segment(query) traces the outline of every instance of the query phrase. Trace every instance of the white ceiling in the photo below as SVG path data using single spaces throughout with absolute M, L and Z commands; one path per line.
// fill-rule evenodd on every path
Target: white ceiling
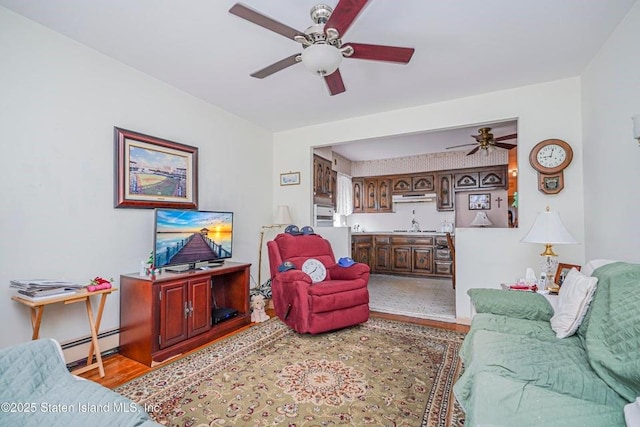
M 413 47 L 417 51 L 408 65 L 345 58 L 340 68 L 347 92 L 329 97 L 324 81 L 297 64 L 262 80 L 250 77 L 251 73 L 302 50 L 297 43 L 228 13 L 235 0 L 90 0 L 0 0 L 1 5 L 160 80 L 272 131 L 278 131 L 457 98 L 579 75 L 636 0 L 405 0 L 401 1 L 371 0 L 344 37 L 343 41 Z M 302 32 L 312 23 L 308 12 L 319 0 L 245 0 L 244 4 Z M 474 141 L 467 136 L 478 132 L 467 129 L 445 144 L 451 145 Z M 512 131 L 499 132 L 493 125 L 495 137 Z M 339 0 L 323 0 L 334 7 Z

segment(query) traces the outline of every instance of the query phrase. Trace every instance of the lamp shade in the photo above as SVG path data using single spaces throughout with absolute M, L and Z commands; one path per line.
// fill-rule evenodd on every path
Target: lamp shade
M 479 211 L 481 212 L 477 212 L 475 217 L 473 220 L 470 225 L 473 226 L 481 227 L 490 226 L 494 224 L 489 220 L 489 219 L 485 211 Z
M 342 54 L 336 47 L 322 43 L 318 43 L 305 48 L 302 53 L 302 62 L 307 69 L 313 73 L 322 76 L 330 75 L 337 70 L 342 60 Z
M 294 223 L 290 214 L 289 206 L 281 205 L 277 207 L 275 216 L 273 221 L 275 225 L 281 225 Z
M 544 212 L 539 212 L 533 225 L 527 234 L 521 241 L 526 243 L 555 244 L 576 244 L 577 242 L 571 235 L 562 221 L 558 212 L 552 211 L 548 209 Z

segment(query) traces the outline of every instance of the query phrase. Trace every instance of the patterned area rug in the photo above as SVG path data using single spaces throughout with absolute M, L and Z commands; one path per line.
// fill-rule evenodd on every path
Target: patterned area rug
M 274 318 L 136 379 L 114 390 L 144 406 L 158 423 L 174 426 L 215 426 L 219 425 L 258 426 L 277 425 L 300 426 L 349 425 L 408 426 L 464 426 L 464 416 L 453 395 L 452 386 L 460 374 L 461 366 L 457 353 L 465 334 L 387 320 L 372 318 L 365 324 L 334 332 L 314 336 L 298 334 Z
M 370 295 L 370 310 L 379 312 L 409 316 L 418 318 L 436 320 L 444 322 L 455 323 L 455 293 L 450 279 L 433 279 L 374 274 L 370 278 L 368 286 Z

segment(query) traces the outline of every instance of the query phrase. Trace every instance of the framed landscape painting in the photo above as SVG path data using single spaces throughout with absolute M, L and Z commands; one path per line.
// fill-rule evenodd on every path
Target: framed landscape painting
M 116 162 L 115 203 L 115 208 L 197 208 L 197 160 L 198 148 L 114 127 L 115 151 Z

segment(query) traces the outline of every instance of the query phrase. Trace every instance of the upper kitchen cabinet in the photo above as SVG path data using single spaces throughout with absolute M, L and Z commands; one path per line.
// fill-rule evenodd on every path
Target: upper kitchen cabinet
M 437 211 L 454 211 L 454 198 L 453 173 L 438 173 L 436 176 L 436 193 Z
M 313 155 L 314 184 L 313 188 L 314 192 L 314 203 L 324 205 L 335 206 L 336 183 L 337 179 L 337 173 L 332 170 L 332 161 L 317 155 Z
M 473 190 L 480 189 L 503 189 L 507 188 L 508 181 L 507 176 L 507 165 L 502 165 L 488 168 L 470 169 L 457 170 L 454 174 L 454 187 L 455 191 Z
M 405 174 L 392 177 L 392 190 L 393 194 L 419 193 L 420 192 L 433 192 L 435 189 L 435 183 L 434 174 Z
M 505 189 L 508 187 L 507 164 L 499 168 L 486 170 L 479 172 L 479 177 L 480 188 L 498 188 Z
M 364 187 L 364 178 L 352 178 L 353 198 L 353 213 L 364 213 L 364 196 L 365 192 Z
M 370 213 L 375 212 L 392 212 L 392 193 L 391 189 L 392 183 L 391 179 L 387 178 L 365 178 L 364 181 L 364 212 Z

